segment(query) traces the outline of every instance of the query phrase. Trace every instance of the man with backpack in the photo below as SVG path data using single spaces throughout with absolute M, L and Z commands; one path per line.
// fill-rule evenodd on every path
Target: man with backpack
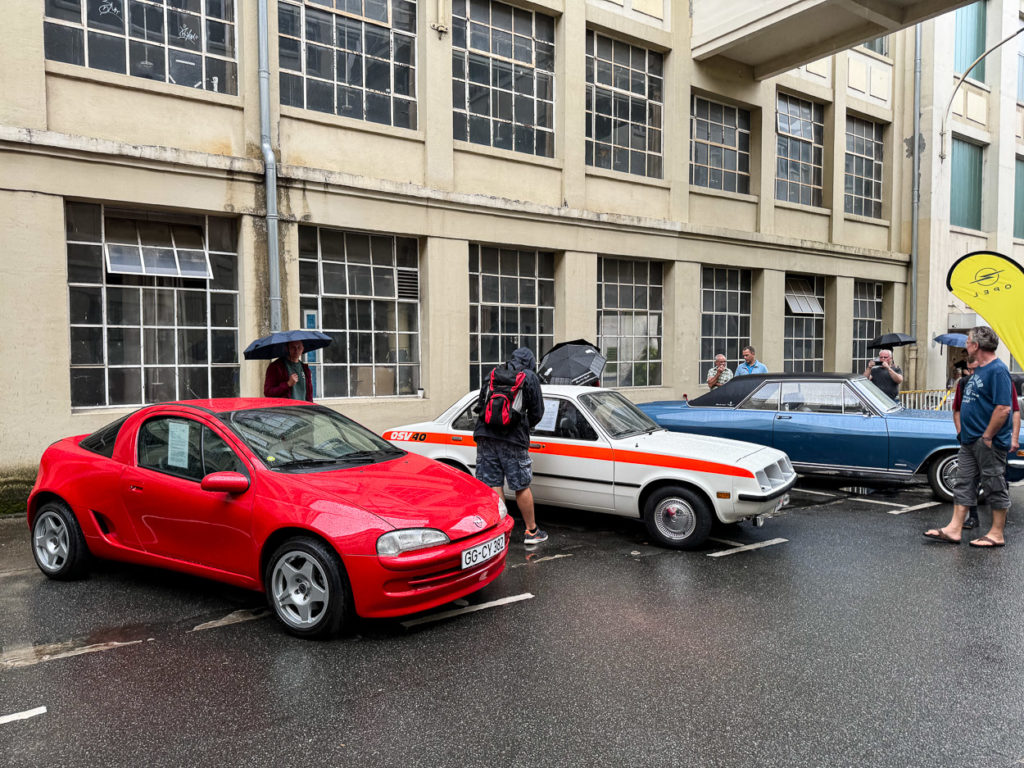
M 492 370 L 482 385 L 477 405 L 478 418 L 473 437 L 477 445 L 476 477 L 503 496 L 503 484 L 507 481 L 509 488 L 516 493 L 516 503 L 523 517 L 525 527 L 524 544 L 535 545 L 547 540 L 548 535 L 536 526 L 533 497 L 529 486 L 532 480 L 532 460 L 529 454 L 530 431 L 543 417 L 544 410 L 540 382 L 536 372 L 536 359 L 532 351 L 521 346 L 507 363 Z

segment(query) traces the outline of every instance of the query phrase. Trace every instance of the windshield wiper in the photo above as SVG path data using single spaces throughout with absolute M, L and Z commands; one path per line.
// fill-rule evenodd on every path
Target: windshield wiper
M 394 448 L 382 448 L 375 450 L 368 450 L 352 452 L 339 457 L 335 460 L 340 462 L 366 460 L 373 459 L 380 456 L 397 456 L 403 453 L 400 449 Z
M 334 464 L 338 463 L 339 459 L 333 458 L 304 458 L 302 459 L 294 459 L 273 465 L 277 468 L 304 466 L 314 466 L 319 465 Z

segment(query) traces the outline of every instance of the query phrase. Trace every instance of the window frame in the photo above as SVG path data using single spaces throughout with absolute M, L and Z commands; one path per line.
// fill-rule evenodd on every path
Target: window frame
M 701 344 L 699 370 L 703 373 L 713 367 L 715 357 L 719 352 L 726 356 L 728 366 L 732 371 L 742 359 L 742 348 L 749 343 L 752 318 L 752 290 L 753 270 L 710 265 L 701 265 Z M 735 324 L 729 321 L 735 317 Z
M 705 96 L 694 93 L 691 97 L 690 110 L 690 137 L 689 180 L 690 186 L 738 194 L 750 194 L 752 170 L 752 116 L 750 110 L 717 101 Z M 730 152 L 735 152 L 735 167 L 731 169 L 726 167 Z M 712 163 L 715 148 L 719 150 L 721 165 Z M 708 138 L 701 138 L 702 123 L 707 123 Z M 721 129 L 721 141 L 714 141 L 712 135 Z M 706 147 L 707 162 L 701 162 L 702 147 Z M 730 129 L 734 132 L 734 143 L 727 142 Z M 730 176 L 734 178 L 733 189 L 727 189 Z M 721 184 L 714 184 L 717 170 Z M 732 125 L 729 124 L 728 114 L 732 113 Z M 702 116 L 706 104 L 707 117 Z M 721 120 L 715 119 L 717 113 L 721 114 Z M 745 135 L 746 148 L 742 150 Z
M 607 361 L 602 377 L 602 387 L 628 387 L 661 386 L 664 373 L 664 292 L 666 264 L 662 261 L 609 256 L 598 256 L 596 342 Z M 609 338 L 616 339 L 616 358 L 612 359 Z M 618 357 L 624 343 L 632 352 L 626 358 Z M 646 282 L 639 282 L 638 269 L 643 269 L 646 275 Z M 647 329 L 646 333 L 636 333 L 638 320 Z M 645 356 L 641 358 L 636 346 L 643 341 Z M 611 292 L 615 292 L 615 306 L 607 305 Z M 656 342 L 657 357 L 651 358 L 648 354 Z M 627 305 L 620 299 L 627 290 L 630 294 Z M 636 384 L 637 372 L 642 372 L 644 381 Z M 613 321 L 615 333 L 609 333 L 608 321 Z M 637 307 L 637 298 L 642 296 L 644 307 Z M 627 268 L 629 273 L 627 280 L 622 278 Z M 632 332 L 625 333 L 627 321 Z M 652 323 L 656 325 L 656 333 L 651 332 Z M 614 275 L 614 281 L 609 280 L 609 275 Z
M 778 90 L 776 100 L 775 126 L 776 130 L 776 164 L 775 187 L 776 200 L 801 205 L 824 208 L 825 173 L 824 132 L 825 125 L 824 104 Z M 810 179 L 804 178 L 804 167 Z
M 846 120 L 846 141 L 844 179 L 844 213 L 882 219 L 884 196 L 885 124 L 848 113 Z M 856 211 L 859 202 L 862 211 Z

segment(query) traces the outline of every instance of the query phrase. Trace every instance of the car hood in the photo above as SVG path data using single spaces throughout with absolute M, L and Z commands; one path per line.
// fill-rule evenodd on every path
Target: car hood
M 906 409 L 901 409 L 885 415 L 888 420 L 911 419 L 938 420 L 948 422 L 952 427 L 952 415 L 950 411 L 940 410 Z
M 357 507 L 378 517 L 396 528 L 434 528 L 442 531 L 453 541 L 479 532 L 499 523 L 496 497 L 493 491 L 472 477 L 427 458 L 410 453 L 394 460 L 358 467 L 322 472 L 289 475 L 290 482 L 303 486 L 306 493 L 312 492 L 322 498 Z
M 615 441 L 614 447 L 618 449 L 632 448 L 642 451 L 727 464 L 738 462 L 755 453 L 765 450 L 773 451 L 757 444 L 730 439 L 661 430 L 654 433 L 636 436 Z

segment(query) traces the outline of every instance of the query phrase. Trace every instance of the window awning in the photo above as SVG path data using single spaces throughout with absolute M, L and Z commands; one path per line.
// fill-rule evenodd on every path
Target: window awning
M 788 278 L 785 284 L 785 298 L 790 312 L 799 315 L 825 316 L 825 312 L 819 300 L 814 294 L 813 290 L 808 281 L 802 279 Z

